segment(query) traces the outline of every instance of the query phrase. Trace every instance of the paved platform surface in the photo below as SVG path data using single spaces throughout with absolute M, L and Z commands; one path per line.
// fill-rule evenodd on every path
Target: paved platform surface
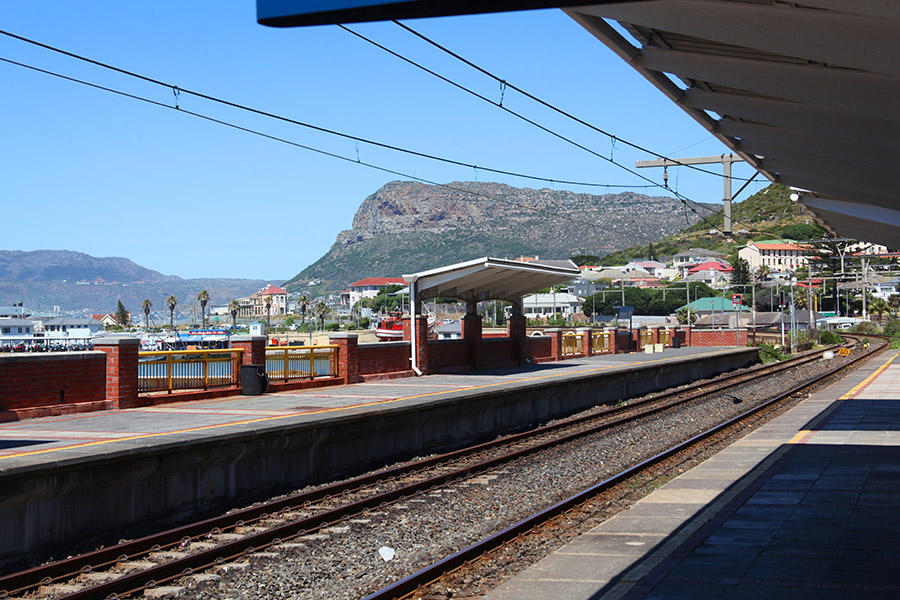
M 479 389 L 507 389 L 514 386 L 525 386 L 538 382 L 681 358 L 708 356 L 733 352 L 735 348 L 692 347 L 666 350 L 658 354 L 629 354 L 605 355 L 534 365 L 518 368 L 399 379 L 291 392 L 167 404 L 144 408 L 101 412 L 0 423 L 0 475 L 13 469 L 34 468 L 50 463 L 90 456 L 101 456 L 117 450 L 135 451 L 154 445 L 225 435 L 231 432 L 255 430 L 330 417 L 340 412 L 375 410 L 390 404 L 425 402 Z
M 485 596 L 486 600 L 712 599 L 821 600 L 857 598 L 900 599 L 900 358 L 891 350 L 839 382 L 807 400 L 543 560 Z

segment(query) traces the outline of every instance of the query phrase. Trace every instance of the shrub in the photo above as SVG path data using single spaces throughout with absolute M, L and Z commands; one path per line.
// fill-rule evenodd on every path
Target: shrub
M 835 345 L 843 343 L 843 340 L 840 335 L 833 331 L 825 330 L 820 333 L 820 343 L 823 345 Z
M 776 362 L 784 360 L 789 357 L 783 353 L 781 348 L 772 344 L 758 344 L 760 360 L 764 364 L 772 362 Z

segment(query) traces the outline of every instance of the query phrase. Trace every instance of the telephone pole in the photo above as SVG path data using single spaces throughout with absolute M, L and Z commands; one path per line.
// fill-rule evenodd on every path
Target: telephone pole
M 741 157 L 731 154 L 718 156 L 685 158 L 679 159 L 660 159 L 635 162 L 637 168 L 650 167 L 662 167 L 666 170 L 668 166 L 710 164 L 722 163 L 724 170 L 724 223 L 723 232 L 726 237 L 732 237 L 731 204 L 732 200 L 731 183 L 732 179 L 731 172 L 731 165 L 735 162 L 745 162 Z M 664 179 L 667 188 L 668 173 L 664 171 Z

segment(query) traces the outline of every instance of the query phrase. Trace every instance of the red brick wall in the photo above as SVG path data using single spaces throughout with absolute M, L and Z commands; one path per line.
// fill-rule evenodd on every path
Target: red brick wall
M 16 355 L 0 355 L 0 421 L 101 410 L 115 407 L 106 399 L 106 356 L 101 352 L 80 352 Z
M 494 337 L 483 340 L 480 356 L 481 363 L 480 368 L 494 368 L 518 364 L 515 358 L 515 345 L 513 340 L 508 337 Z
M 525 356 L 533 361 L 549 360 L 552 356 L 551 340 L 549 336 L 533 337 L 525 337 Z
M 364 375 L 400 372 L 410 370 L 410 355 L 411 351 L 409 343 L 380 342 L 382 343 L 362 344 L 358 346 L 358 375 Z
M 429 340 L 428 345 L 429 371 L 434 372 L 438 372 L 470 369 L 471 365 L 469 361 L 469 340 L 459 339 L 453 340 Z
M 691 346 L 735 346 L 737 345 L 743 346 L 747 345 L 747 331 L 740 331 L 740 340 L 739 345 L 737 342 L 736 335 L 734 330 L 705 330 L 692 328 L 691 335 Z

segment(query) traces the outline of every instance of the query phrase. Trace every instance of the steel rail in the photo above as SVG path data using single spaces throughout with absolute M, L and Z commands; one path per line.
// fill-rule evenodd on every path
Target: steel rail
M 572 509 L 649 468 L 766 409 L 810 387 L 827 378 L 885 350 L 887 344 L 856 358 L 835 370 L 793 387 L 769 400 L 662 452 L 613 476 L 510 526 L 503 530 L 484 539 L 374 593 L 367 596 L 362 600 L 400 600 L 406 598 L 417 590 L 512 540 L 559 515 Z
M 495 467 L 530 454 L 606 429 L 703 396 L 718 392 L 764 374 L 798 366 L 819 358 L 820 352 L 705 384 L 703 392 L 693 393 L 686 389 L 669 391 L 603 412 L 553 424 L 416 462 L 403 465 L 264 504 L 59 561 L 0 578 L 0 592 L 17 593 L 44 583 L 73 578 L 81 573 L 103 568 L 190 540 L 266 518 L 287 510 L 300 510 L 303 504 L 330 498 L 393 478 L 423 470 L 481 452 L 566 428 L 572 428 L 591 420 L 613 417 L 617 412 L 628 411 L 649 403 L 658 404 L 666 398 L 684 396 L 678 401 L 524 448 L 502 456 L 386 492 L 259 533 L 183 557 L 162 565 L 69 594 L 64 598 L 106 598 L 110 595 L 128 594 L 147 586 L 134 584 L 141 578 L 159 582 L 211 566 L 228 558 L 304 533 L 308 530 L 325 526 L 348 515 L 371 509 L 464 476 Z

